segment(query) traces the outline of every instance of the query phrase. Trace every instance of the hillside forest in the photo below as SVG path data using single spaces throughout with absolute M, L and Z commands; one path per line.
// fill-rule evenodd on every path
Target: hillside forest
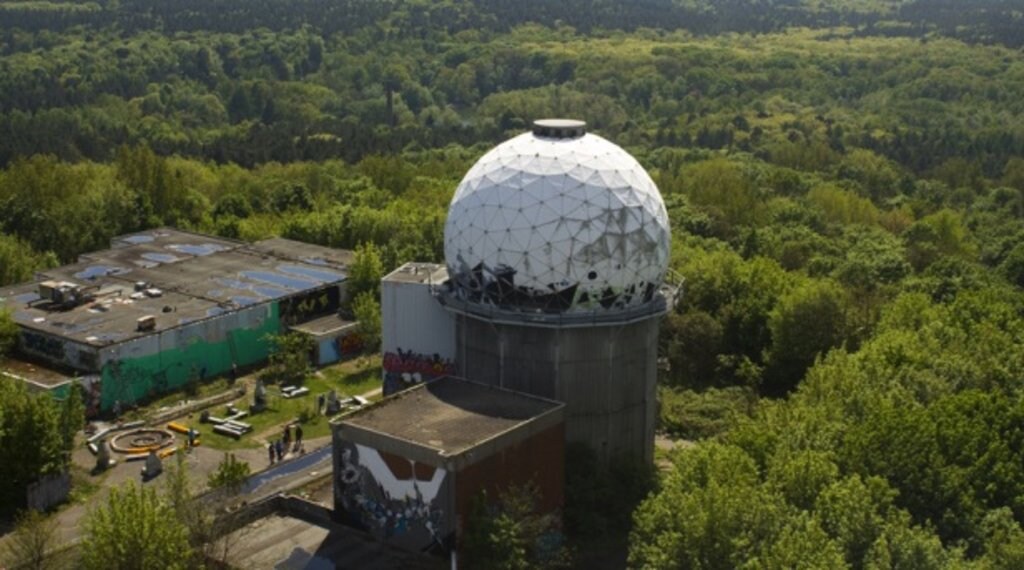
M 245 240 L 279 236 L 340 248 L 375 244 L 387 269 L 407 260 L 441 261 L 446 207 L 462 175 L 488 148 L 548 115 L 578 118 L 637 157 L 661 188 L 673 226 L 672 269 L 685 286 L 682 299 L 661 324 L 660 430 L 694 445 L 664 454 L 655 483 L 625 522 L 580 515 L 581 502 L 566 507 L 569 536 L 628 541 L 628 565 L 638 568 L 1021 568 L 1024 559 L 1024 2 L 987 0 L 594 0 L 499 2 L 492 0 L 207 0 L 2 1 L 0 5 L 0 285 L 26 281 L 37 271 L 107 246 L 115 235 L 166 225 Z M 14 417 L 0 409 L 0 433 Z

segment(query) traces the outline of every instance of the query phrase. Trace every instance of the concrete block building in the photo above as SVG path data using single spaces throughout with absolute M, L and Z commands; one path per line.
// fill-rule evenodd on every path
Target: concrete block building
M 558 402 L 449 376 L 417 385 L 333 423 L 335 516 L 340 521 L 365 530 L 387 543 L 417 552 L 449 553 L 461 539 L 476 498 L 485 492 L 493 498 L 512 485 L 535 484 L 540 492 L 541 510 L 555 510 L 563 503 L 564 405 Z
M 306 329 L 317 339 L 317 362 L 326 363 L 343 356 L 344 338 L 353 328 L 337 315 L 352 253 L 278 238 L 251 244 L 164 228 L 114 238 L 110 249 L 82 255 L 76 263 L 44 271 L 31 282 L 0 289 L 0 304 L 11 312 L 20 329 L 18 350 L 25 359 L 49 369 L 37 375 L 32 366 L 18 366 L 14 372 L 39 387 L 61 393 L 74 378 L 85 386 L 90 414 L 109 410 L 118 402 L 127 405 L 180 387 L 191 380 L 200 380 L 264 362 L 271 348 L 270 337 L 293 328 Z

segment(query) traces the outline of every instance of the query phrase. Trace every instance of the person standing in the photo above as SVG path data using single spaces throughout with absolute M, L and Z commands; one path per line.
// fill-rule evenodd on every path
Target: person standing
M 295 437 L 297 446 L 301 449 L 301 447 L 303 436 L 303 431 L 301 425 L 296 425 L 295 432 Z
M 270 463 L 272 466 L 275 462 L 275 445 L 273 441 L 268 443 L 268 450 Z
M 279 462 L 283 460 L 284 452 L 284 447 L 281 439 L 278 439 L 275 443 L 276 452 L 277 456 L 277 461 Z

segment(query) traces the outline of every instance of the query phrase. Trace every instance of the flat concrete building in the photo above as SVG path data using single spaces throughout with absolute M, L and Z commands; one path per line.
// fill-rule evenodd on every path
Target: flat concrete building
M 482 492 L 493 498 L 512 485 L 536 484 L 541 494 L 541 508 L 547 512 L 562 506 L 564 477 L 564 404 L 449 376 L 415 386 L 336 421 L 333 425 L 335 496 L 335 516 L 339 521 L 366 530 L 382 540 L 412 551 L 449 552 L 458 542 L 468 520 L 473 502 Z
M 33 282 L 0 288 L 0 305 L 10 310 L 21 331 L 18 350 L 26 358 L 78 378 L 86 388 L 89 412 L 109 411 L 117 401 L 126 406 L 185 384 L 263 362 L 270 352 L 270 336 L 321 318 L 335 319 L 344 295 L 344 281 L 352 253 L 278 238 L 252 244 L 164 228 L 114 238 L 110 249 L 81 255 L 78 262 L 41 272 Z M 316 324 L 318 345 L 327 345 L 322 363 L 341 357 L 342 336 L 353 327 Z M 53 381 L 51 374 L 39 374 L 43 385 L 61 392 L 68 384 Z M 32 382 L 36 376 L 30 373 L 25 378 Z

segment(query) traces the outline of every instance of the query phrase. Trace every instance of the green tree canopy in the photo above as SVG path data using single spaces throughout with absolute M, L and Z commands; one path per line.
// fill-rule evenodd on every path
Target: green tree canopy
M 84 522 L 85 535 L 81 547 L 81 565 L 87 570 L 111 569 L 128 570 L 189 569 L 193 555 L 188 528 L 178 520 L 172 507 L 154 489 L 137 487 L 133 482 L 119 488 L 112 489 L 106 501 L 89 512 Z

